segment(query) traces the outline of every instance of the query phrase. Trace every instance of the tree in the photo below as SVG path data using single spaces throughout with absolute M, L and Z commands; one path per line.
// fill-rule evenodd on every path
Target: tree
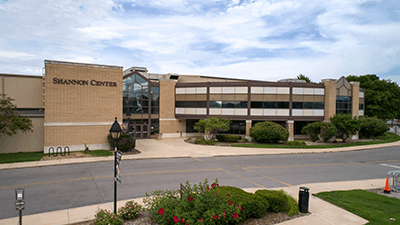
M 315 122 L 307 125 L 303 127 L 302 132 L 307 134 L 313 142 L 315 142 L 320 138 L 318 137 L 322 137 L 323 141 L 326 142 L 336 134 L 337 130 L 337 129 L 333 124 L 326 122 Z
M 211 136 L 211 140 L 215 139 L 215 136 L 218 132 L 223 131 L 227 131 L 230 129 L 230 125 L 231 121 L 224 118 L 220 116 L 216 116 L 205 119 L 202 119 L 197 122 L 194 127 L 195 130 L 207 133 Z M 206 133 L 205 136 L 206 138 Z
M 360 129 L 360 121 L 356 118 L 358 117 L 351 118 L 353 117 L 349 114 L 342 114 L 340 113 L 330 118 L 330 119 L 332 123 L 336 127 L 339 134 L 343 141 L 344 142 L 350 137 L 353 135 L 357 134 L 357 133 Z
M 302 74 L 299 74 L 297 77 L 297 79 L 301 80 L 305 80 L 307 84 L 308 83 L 311 83 L 312 82 L 310 78 Z
M 0 106 L 0 135 L 6 134 L 6 135 L 10 136 L 14 135 L 19 131 L 26 132 L 30 131 L 31 132 L 33 131 L 33 127 L 32 122 L 31 120 L 23 116 L 19 115 L 17 111 L 16 112 L 17 107 L 11 102 L 15 100 L 11 98 L 6 96 L 5 94 L 1 94 L 0 101 L 1 101 Z
M 364 115 L 371 117 L 377 117 L 384 120 L 389 119 L 396 119 L 400 118 L 400 88 L 398 84 L 390 80 L 380 80 L 378 76 L 374 74 L 368 74 L 366 75 L 356 76 L 352 75 L 345 77 L 349 81 L 355 81 L 360 82 L 360 87 L 365 88 L 365 100 Z

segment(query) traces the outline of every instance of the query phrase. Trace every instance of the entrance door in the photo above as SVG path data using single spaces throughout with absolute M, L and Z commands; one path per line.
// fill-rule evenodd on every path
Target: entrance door
M 145 138 L 149 138 L 150 136 L 149 131 L 148 133 L 149 129 L 148 130 L 149 126 L 148 124 L 144 124 L 140 125 L 137 124 L 132 126 L 134 130 L 133 131 L 132 133 L 134 137 L 136 137 L 138 139 Z
M 134 125 L 134 133 L 133 131 L 134 137 L 138 138 L 142 138 L 142 129 L 143 125 Z

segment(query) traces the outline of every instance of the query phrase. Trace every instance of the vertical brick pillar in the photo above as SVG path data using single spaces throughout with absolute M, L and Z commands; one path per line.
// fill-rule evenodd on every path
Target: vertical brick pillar
M 246 120 L 246 135 L 245 133 L 246 137 L 246 138 L 251 139 L 250 136 L 250 129 L 252 126 L 252 120 Z
M 289 120 L 285 123 L 287 123 L 287 129 L 289 133 L 288 141 L 293 141 L 294 139 L 294 122 L 293 120 Z
M 336 80 L 334 79 L 325 79 L 321 80 L 325 87 L 325 100 L 324 105 L 325 103 L 324 116 L 324 121 L 329 121 L 331 117 L 333 117 L 336 113 Z

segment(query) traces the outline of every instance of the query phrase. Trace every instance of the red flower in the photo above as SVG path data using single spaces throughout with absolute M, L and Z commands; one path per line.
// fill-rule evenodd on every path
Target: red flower
M 200 219 L 199 222 L 202 222 L 203 220 L 204 219 Z
M 219 197 L 219 196 L 216 192 L 216 196 Z
M 233 213 L 233 216 L 235 219 L 239 217 L 237 213 Z
M 217 219 L 217 215 L 214 215 L 213 219 L 216 220 Z
M 182 217 L 181 222 L 184 223 L 185 223 L 185 221 Z
M 223 218 L 227 217 L 226 216 L 226 212 L 224 211 L 223 210 L 224 216 Z
M 217 185 L 214 183 L 210 186 L 213 187 Z
M 237 206 L 239 209 L 240 212 L 242 210 L 242 206 L 241 208 L 238 204 Z
M 232 205 L 234 203 L 230 201 L 229 205 Z
M 174 216 L 173 220 L 176 224 L 177 223 L 179 222 L 179 218 L 176 216 Z
M 231 195 L 227 194 L 228 197 L 231 197 L 229 196 Z
M 164 213 L 164 209 L 162 208 L 160 208 L 158 212 L 159 215 L 162 215 Z
M 209 190 L 209 187 L 207 187 L 207 190 Z
M 190 202 L 193 200 L 193 197 L 190 196 L 186 199 Z

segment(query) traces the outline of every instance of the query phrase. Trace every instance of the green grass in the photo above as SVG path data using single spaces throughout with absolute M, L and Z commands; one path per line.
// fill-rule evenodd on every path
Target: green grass
M 34 161 L 40 161 L 41 158 L 49 155 L 42 152 L 31 152 L 29 153 L 8 153 L 0 154 L 0 164 L 5 163 L 27 162 Z M 92 150 L 88 153 L 83 152 L 85 151 L 80 151 L 86 154 L 91 155 L 94 157 L 108 156 L 112 156 L 113 155 L 113 151 L 103 150 Z
M 20 162 L 39 161 L 45 154 L 42 152 L 30 152 L 28 153 L 8 153 L 0 154 L 0 163 L 11 163 Z
M 289 146 L 285 144 L 257 144 L 259 143 L 253 144 L 239 144 L 231 145 L 231 146 L 235 147 L 239 147 L 260 148 L 295 148 L 304 149 L 325 148 L 335 148 L 344 147 L 359 146 L 377 144 L 388 143 L 398 141 L 400 141 L 400 136 L 392 133 L 388 133 L 387 132 L 388 136 L 386 139 L 367 142 L 361 142 L 349 143 L 333 145 L 322 145 L 302 146 Z
M 90 152 L 88 153 L 84 152 L 86 151 L 81 151 L 82 153 L 94 156 L 94 157 L 107 156 L 111 156 L 113 155 L 113 151 L 105 150 L 90 150 Z
M 391 224 L 400 224 L 400 200 L 362 190 L 353 190 L 349 191 L 342 191 L 324 192 L 313 195 L 324 200 L 332 203 L 347 210 L 348 211 L 370 221 L 368 224 L 370 225 Z M 390 221 L 390 218 L 394 218 L 396 221 Z

